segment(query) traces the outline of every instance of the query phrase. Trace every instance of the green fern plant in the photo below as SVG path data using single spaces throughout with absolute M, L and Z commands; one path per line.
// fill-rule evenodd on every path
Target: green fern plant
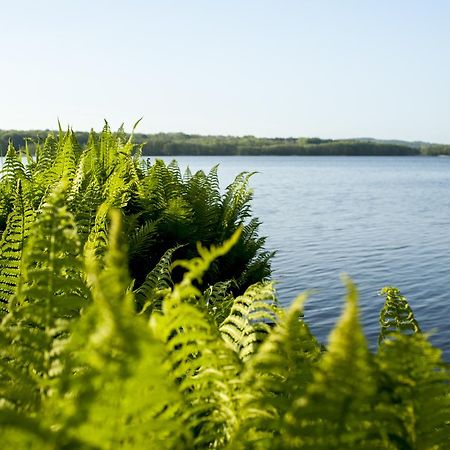
M 13 210 L 8 217 L 5 231 L 0 242 L 0 301 L 3 305 L 1 310 L 4 315 L 7 311 L 7 305 L 12 295 L 15 294 L 21 271 L 22 258 L 27 240 L 30 235 L 35 217 L 34 212 L 24 192 L 22 185 L 22 180 L 18 178 Z
M 163 345 L 154 337 L 142 317 L 135 316 L 133 293 L 128 289 L 130 282 L 127 267 L 126 245 L 121 226 L 121 214 L 114 210 L 111 217 L 110 237 L 103 268 L 99 266 L 94 254 L 89 252 L 86 257 L 86 272 L 92 295 L 93 301 L 74 328 L 68 347 L 70 358 L 61 381 L 59 402 L 67 403 L 66 398 L 72 401 L 71 405 L 60 412 L 56 418 L 68 437 L 84 436 L 83 445 L 99 448 L 120 448 L 137 450 L 148 447 L 174 449 L 184 440 L 189 443 L 189 434 L 178 426 L 176 419 L 182 409 L 182 398 L 168 376 Z
M 397 288 L 386 287 L 380 292 L 387 297 L 380 315 L 380 347 L 376 357 L 380 402 L 379 409 L 386 414 L 385 429 L 389 431 L 390 440 L 403 449 L 446 449 L 450 444 L 450 377 L 449 366 L 442 361 L 441 352 L 429 343 L 426 335 L 422 334 L 413 312 L 406 299 Z
M 182 281 L 174 286 L 172 290 L 164 299 L 161 313 L 152 314 L 151 327 L 155 335 L 164 343 L 170 365 L 170 375 L 182 394 L 186 405 L 185 411 L 182 417 L 184 424 L 193 435 L 193 448 L 217 447 L 225 444 L 231 438 L 239 413 L 233 400 L 236 390 L 236 381 L 240 367 L 239 359 L 223 340 L 214 322 L 203 312 L 191 303 L 191 298 L 200 296 L 202 292 L 192 283 L 199 282 L 211 263 L 217 258 L 225 254 L 239 238 L 239 229 L 231 238 L 220 246 L 207 249 L 199 245 L 198 249 L 200 256 L 189 261 L 179 260 L 174 264 L 186 269 Z
M 242 296 L 237 297 L 234 301 L 229 315 L 220 326 L 220 331 L 224 340 L 239 356 L 244 362 L 252 357 L 269 333 L 271 326 L 276 322 L 276 313 L 274 308 L 275 302 L 275 294 L 271 283 L 266 283 L 250 286 Z
M 312 382 L 307 386 L 305 395 L 295 400 L 286 415 L 281 434 L 281 447 L 291 449 L 362 449 L 389 448 L 377 425 L 377 420 L 371 409 L 376 390 L 376 382 L 369 352 L 358 317 L 357 292 L 353 284 L 347 281 L 347 304 L 341 319 L 330 337 L 327 350 L 313 372 Z
M 18 180 L 21 179 L 22 180 L 27 178 L 25 168 L 21 160 L 21 155 L 16 150 L 10 141 L 2 167 L 1 174 L 2 180 L 3 182 L 12 186 L 16 185 Z
M 307 295 L 301 295 L 292 304 L 287 311 L 278 310 L 276 324 L 255 354 L 244 366 L 241 378 L 243 384 L 246 388 L 240 398 L 240 423 L 233 440 L 230 444 L 230 448 L 242 448 L 267 449 L 274 448 L 276 442 L 280 441 L 284 418 L 294 401 L 304 396 L 307 388 L 312 380 L 312 372 L 322 354 L 322 348 L 310 331 L 303 319 L 303 304 Z
M 129 267 L 136 289 L 140 286 L 168 249 L 182 245 L 178 256 L 182 259 L 190 259 L 196 255 L 196 242 L 201 241 L 206 245 L 217 245 L 230 236 L 240 226 L 244 226 L 240 241 L 228 254 L 213 262 L 203 278 L 203 291 L 217 283 L 235 279 L 230 288 L 235 295 L 242 294 L 247 287 L 269 276 L 271 254 L 263 250 L 264 238 L 258 237 L 259 221 L 250 219 L 250 203 L 252 195 L 248 186 L 250 174 L 240 174 L 222 195 L 219 186 L 217 166 L 207 174 L 201 171 L 183 176 L 175 160 L 167 165 L 158 160 L 152 163 L 144 163 L 140 158 L 141 148 L 133 144 L 132 135 L 127 136 L 121 128 L 114 134 L 106 122 L 101 133 L 91 132 L 87 143 L 83 148 L 78 144 L 75 133 L 70 129 L 49 135 L 43 143 L 37 141 L 35 160 L 25 147 L 28 164 L 22 165 L 21 155 L 10 145 L 6 156 L 0 183 L 0 232 L 6 227 L 6 220 L 12 210 L 17 180 L 28 180 L 27 199 L 35 212 L 39 209 L 54 186 L 64 178 L 68 183 L 65 195 L 69 211 L 74 215 L 81 244 L 95 249 L 97 256 L 102 257 L 106 251 L 109 221 L 108 214 L 111 209 L 120 208 L 124 214 L 124 226 L 129 246 Z M 182 271 L 177 270 L 172 274 L 176 282 L 182 279 Z
M 396 287 L 386 286 L 380 291 L 380 295 L 385 296 L 385 302 L 380 314 L 380 332 L 378 340 L 379 345 L 383 341 L 388 338 L 391 333 L 399 332 L 406 333 L 420 333 L 421 331 L 412 311 L 405 297 L 401 295 L 400 291 Z
M 135 298 L 138 311 L 143 312 L 147 311 L 160 310 L 162 301 L 165 296 L 172 289 L 173 283 L 171 274 L 172 270 L 172 257 L 174 253 L 180 247 L 176 247 L 166 251 L 163 256 L 155 267 L 147 276 L 143 284 L 139 288 L 135 290 Z
M 7 405 L 20 411 L 36 411 L 44 398 L 51 394 L 53 381 L 61 369 L 60 353 L 68 336 L 71 321 L 76 320 L 82 307 L 88 302 L 89 294 L 83 279 L 80 255 L 80 246 L 73 218 L 64 206 L 64 186 L 58 186 L 43 206 L 31 231 L 20 265 L 20 273 L 15 294 L 9 299 L 8 312 L 1 323 L 0 330 L 2 344 L 0 354 L 0 396 Z

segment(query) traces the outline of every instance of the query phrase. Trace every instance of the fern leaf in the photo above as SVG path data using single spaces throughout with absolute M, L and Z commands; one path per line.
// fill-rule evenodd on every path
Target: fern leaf
M 235 280 L 228 280 L 226 281 L 220 281 L 206 288 L 203 293 L 199 303 L 205 306 L 210 315 L 214 318 L 217 325 L 221 324 L 228 316 L 234 302 L 234 298 L 231 292 L 231 287 L 236 285 Z
M 284 448 L 291 449 L 295 448 L 316 450 L 323 449 L 366 449 L 386 448 L 371 414 L 371 407 L 376 387 L 366 342 L 358 319 L 357 294 L 355 287 L 348 281 L 348 292 L 346 308 L 338 324 L 330 336 L 328 349 L 313 372 L 313 381 L 308 385 L 305 395 L 295 401 L 286 415 L 281 435 Z
M 50 133 L 45 140 L 44 145 L 37 150 L 37 161 L 34 173 L 36 176 L 42 174 L 46 174 L 50 169 L 53 164 L 57 151 L 57 147 L 58 143 L 54 135 Z
M 394 287 L 386 286 L 381 290 L 380 294 L 386 297 L 385 303 L 380 313 L 380 332 L 378 340 L 379 345 L 391 334 L 395 332 L 401 332 L 407 334 L 421 332 L 419 325 L 415 319 L 414 314 L 405 297 L 401 295 L 400 291 Z
M 284 417 L 294 401 L 305 395 L 307 388 L 312 380 L 312 375 L 314 368 L 321 356 L 321 346 L 313 336 L 303 319 L 303 304 L 307 295 L 301 295 L 293 303 L 287 312 L 278 311 L 278 321 L 256 353 L 246 364 L 242 376 L 242 382 L 247 390 L 241 401 L 241 421 L 239 430 L 234 439 L 234 445 L 238 446 L 244 442 L 243 448 L 273 448 L 275 442 L 279 441 Z
M 71 400 L 74 405 L 59 420 L 58 426 L 71 435 L 82 436 L 86 445 L 102 448 L 120 448 L 138 450 L 144 448 L 176 449 L 184 439 L 189 449 L 190 436 L 187 431 L 179 427 L 179 418 L 182 413 L 182 402 L 178 389 L 168 376 L 165 351 L 161 342 L 153 337 L 151 332 L 142 319 L 134 315 L 133 294 L 127 289 L 130 280 L 127 269 L 126 246 L 121 227 L 120 212 L 112 211 L 109 242 L 105 258 L 105 268 L 101 269 L 92 253 L 87 255 L 87 273 L 93 295 L 93 302 L 77 324 L 68 347 L 74 359 L 67 367 L 61 392 L 62 398 Z
M 236 391 L 236 381 L 240 366 L 237 356 L 226 346 L 217 329 L 207 315 L 190 303 L 191 298 L 200 296 L 200 291 L 193 285 L 193 281 L 199 281 L 214 259 L 226 253 L 239 238 L 239 229 L 229 240 L 219 247 L 212 247 L 208 249 L 198 246 L 200 256 L 190 261 L 177 261 L 172 265 L 184 267 L 186 271 L 181 282 L 175 285 L 170 293 L 164 299 L 161 313 L 153 313 L 150 324 L 154 334 L 164 343 L 168 356 L 171 378 L 177 383 L 186 403 L 185 413 L 183 417 L 184 424 L 194 434 L 194 448 L 216 447 L 224 444 L 229 440 L 237 423 L 238 412 L 234 398 Z
M 249 287 L 243 295 L 235 299 L 229 315 L 220 326 L 220 331 L 223 338 L 227 343 L 239 356 L 244 362 L 251 357 L 267 336 L 273 323 L 275 322 L 276 318 L 273 307 L 275 302 L 275 297 L 272 283 L 261 283 Z
M 165 295 L 168 289 L 171 289 L 173 285 L 171 274 L 172 257 L 174 253 L 179 247 L 175 247 L 166 251 L 157 264 L 148 274 L 143 284 L 139 288 L 135 290 L 135 297 L 138 310 L 160 309 L 161 295 Z
M 75 175 L 79 150 L 79 146 L 73 131 L 68 131 L 59 143 L 58 150 L 49 173 L 52 182 L 57 182 L 63 178 L 72 181 Z
M 416 332 L 410 335 L 411 329 L 400 327 L 397 331 L 389 330 L 389 338 L 382 341 L 376 358 L 378 372 L 379 396 L 378 412 L 379 416 L 384 418 L 384 427 L 387 431 L 391 441 L 402 448 L 446 450 L 450 444 L 450 373 L 449 366 L 442 361 L 441 351 L 433 347 L 428 341 L 426 335 Z
M 1 323 L 0 332 L 4 344 L 0 352 L 0 392 L 4 395 L 3 400 L 16 408 L 24 410 L 35 410 L 43 399 L 51 393 L 53 381 L 61 371 L 61 362 L 60 355 L 68 335 L 71 321 L 78 317 L 80 308 L 86 304 L 89 297 L 86 286 L 82 278 L 82 268 L 79 256 L 80 247 L 73 219 L 64 206 L 64 188 L 59 186 L 50 196 L 40 212 L 24 250 L 21 273 L 16 294 L 10 299 L 9 312 Z M 15 389 L 8 389 L 13 382 Z
M 17 153 L 11 141 L 8 148 L 2 167 L 1 172 L 1 178 L 3 182 L 8 183 L 15 187 L 19 179 L 26 180 L 25 169 L 20 158 L 20 154 Z
M 19 280 L 22 258 L 26 242 L 30 234 L 34 220 L 34 212 L 23 193 L 22 183 L 20 178 L 17 183 L 17 187 L 13 209 L 8 218 L 6 228 L 0 243 L 0 301 L 4 304 L 2 309 L 3 313 L 7 311 L 6 306 L 10 298 L 15 292 Z

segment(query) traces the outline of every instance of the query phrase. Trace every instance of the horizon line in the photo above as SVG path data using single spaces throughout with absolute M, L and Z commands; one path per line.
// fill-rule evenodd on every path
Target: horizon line
M 128 134 L 134 134 L 153 135 L 164 134 L 168 135 L 173 134 L 180 134 L 188 136 L 211 137 L 221 137 L 244 138 L 249 137 L 259 139 L 286 139 L 314 139 L 340 141 L 349 141 L 353 140 L 360 141 L 368 140 L 383 141 L 395 141 L 415 144 L 419 143 L 433 145 L 450 145 L 450 143 L 438 142 L 417 139 L 411 140 L 399 138 L 385 138 L 369 136 L 347 137 L 343 138 L 325 137 L 321 137 L 316 135 L 306 136 L 297 136 L 293 135 L 287 136 L 276 136 L 272 137 L 266 136 L 260 136 L 252 134 L 204 134 L 196 132 L 176 131 L 156 131 L 152 132 L 146 131 L 139 131 L 132 128 L 132 131 L 124 131 Z M 10 128 L 6 129 L 0 128 L 0 132 L 58 132 L 59 130 L 55 128 L 34 128 L 26 129 Z M 99 132 L 92 128 L 89 130 L 74 129 L 69 126 L 61 128 L 81 133 Z

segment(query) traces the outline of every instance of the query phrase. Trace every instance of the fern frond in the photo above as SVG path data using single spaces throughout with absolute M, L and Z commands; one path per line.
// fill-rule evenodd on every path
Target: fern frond
M 37 161 L 36 166 L 34 171 L 34 175 L 45 174 L 50 170 L 53 164 L 57 151 L 58 142 L 55 137 L 51 132 L 45 140 L 44 145 L 39 147 L 36 153 Z
M 252 448 L 273 448 L 275 442 L 279 440 L 284 417 L 294 401 L 305 395 L 308 386 L 312 380 L 312 373 L 321 355 L 321 347 L 310 331 L 303 319 L 303 304 L 307 295 L 302 295 L 297 298 L 286 312 L 281 310 L 277 312 L 279 318 L 277 324 L 271 331 L 256 353 L 245 366 L 242 376 L 242 382 L 247 390 L 241 401 L 241 421 L 239 430 L 236 434 L 234 445 L 239 446 L 241 442 L 245 442 L 243 447 Z
M 223 205 L 222 222 L 227 226 L 234 223 L 241 223 L 250 216 L 250 207 L 249 203 L 253 196 L 252 191 L 248 189 L 249 180 L 256 172 L 251 173 L 243 172 L 236 177 L 236 179 L 226 188 L 226 192 L 222 201 Z
M 8 148 L 2 167 L 1 172 L 1 178 L 2 182 L 8 183 L 15 187 L 19 179 L 23 180 L 27 179 L 25 169 L 21 160 L 20 154 L 17 153 L 11 141 Z
M 283 448 L 320 450 L 339 449 L 364 449 L 386 448 L 371 411 L 376 386 L 367 346 L 358 318 L 357 295 L 355 286 L 348 281 L 347 305 L 336 327 L 330 336 L 328 350 L 323 356 L 313 372 L 313 381 L 307 386 L 306 394 L 295 401 L 285 417 L 284 425 L 281 432 Z
M 81 190 L 68 204 L 71 211 L 74 214 L 81 243 L 83 245 L 85 244 L 91 231 L 94 227 L 96 222 L 97 211 L 103 200 L 103 197 L 100 186 L 95 176 L 93 176 L 86 187 L 87 188 Z
M 1 237 L 6 227 L 7 219 L 13 208 L 14 201 L 15 197 L 15 190 L 11 185 L 4 183 L 0 182 L 0 237 Z
M 390 336 L 389 335 L 396 332 L 400 332 L 406 334 L 417 333 L 421 332 L 419 325 L 414 316 L 414 314 L 407 301 L 406 297 L 402 296 L 400 292 L 396 287 L 386 286 L 380 292 L 386 299 L 383 307 L 380 313 L 380 333 L 378 339 L 378 345 Z
M 214 318 L 216 324 L 220 324 L 228 317 L 234 302 L 234 298 L 230 288 L 236 284 L 234 280 L 227 280 L 225 281 L 220 281 L 206 288 L 203 292 L 199 302 L 200 304 L 205 306 L 210 315 Z
M 378 374 L 379 415 L 384 417 L 385 426 L 393 443 L 399 443 L 404 448 L 431 449 L 446 449 L 450 444 L 450 366 L 442 361 L 441 352 L 429 343 L 426 335 L 422 334 L 413 312 L 406 300 L 397 288 L 387 287 L 380 292 L 386 296 L 386 302 L 380 314 L 381 331 L 379 340 L 380 344 L 376 359 Z
M 85 252 L 93 252 L 97 258 L 102 258 L 108 245 L 108 239 L 109 213 L 112 207 L 109 201 L 105 201 L 98 207 L 93 226 L 91 229 L 85 245 Z
M 189 260 L 180 260 L 175 262 L 171 267 L 181 267 L 187 270 L 186 271 L 181 282 L 177 284 L 174 288 L 171 298 L 173 301 L 198 296 L 202 293 L 193 284 L 194 281 L 201 282 L 203 276 L 213 261 L 229 252 L 239 239 L 241 232 L 241 228 L 238 228 L 231 237 L 219 246 L 212 245 L 208 250 L 199 243 L 197 245 L 197 250 L 200 256 Z
M 83 182 L 85 179 L 85 161 L 87 158 L 87 153 L 85 150 L 82 154 L 75 168 L 72 183 L 68 192 L 67 201 L 69 204 L 73 203 L 76 198 L 79 197 L 83 188 Z
M 50 196 L 40 212 L 31 233 L 23 253 L 20 277 L 15 295 L 11 298 L 8 306 L 9 312 L 2 321 L 0 328 L 1 338 L 4 344 L 0 351 L 0 391 L 3 401 L 20 410 L 35 410 L 43 399 L 51 393 L 54 380 L 61 371 L 61 352 L 68 336 L 71 321 L 78 317 L 80 309 L 87 303 L 89 295 L 82 277 L 82 266 L 79 257 L 80 246 L 73 219 L 64 206 L 64 187 L 59 186 Z M 15 389 L 10 389 L 13 384 Z
M 145 279 L 144 283 L 135 290 L 135 297 L 138 310 L 143 312 L 149 310 L 160 309 L 162 297 L 167 294 L 167 290 L 172 288 L 173 284 L 171 275 L 172 259 L 173 253 L 181 247 L 178 246 L 166 251 L 157 264 L 149 273 Z
M 178 425 L 183 408 L 179 391 L 168 375 L 164 345 L 154 338 L 143 320 L 134 314 L 133 295 L 127 288 L 130 280 L 127 269 L 126 244 L 121 228 L 120 212 L 112 211 L 109 242 L 105 258 L 105 268 L 101 269 L 92 253 L 87 256 L 87 273 L 93 295 L 93 302 L 75 328 L 69 346 L 74 358 L 66 371 L 61 394 L 73 402 L 69 415 L 65 414 L 59 418 L 59 425 L 70 436 L 82 436 L 86 444 L 100 448 L 118 448 L 138 450 L 145 448 L 176 449 L 185 439 L 186 449 L 190 448 L 189 432 Z
M 157 231 L 158 221 L 148 220 L 134 230 L 130 236 L 128 242 L 130 255 L 135 255 L 135 257 L 138 257 L 140 253 L 145 253 L 150 249 L 151 245 L 155 238 Z
M 230 439 L 237 422 L 238 411 L 234 400 L 237 376 L 240 369 L 240 363 L 234 352 L 226 346 L 216 327 L 206 314 L 190 303 L 191 298 L 200 295 L 200 291 L 192 283 L 200 280 L 214 259 L 226 253 L 239 237 L 239 229 L 229 240 L 219 247 L 212 247 L 208 249 L 198 246 L 200 256 L 190 261 L 177 261 L 172 265 L 184 267 L 186 271 L 181 282 L 176 284 L 163 301 L 161 313 L 153 313 L 150 323 L 153 332 L 165 345 L 171 369 L 170 373 L 173 380 L 177 383 L 187 405 L 183 417 L 185 426 L 194 434 L 194 448 L 216 447 L 224 444 Z
M 257 350 L 258 346 L 264 341 L 276 319 L 276 314 L 274 310 L 274 305 L 276 300 L 272 283 L 261 283 L 249 287 L 243 295 L 236 298 L 233 303 L 229 316 L 223 322 L 220 326 L 220 331 L 224 340 L 239 356 L 244 361 L 248 360 Z
M 59 143 L 58 149 L 51 168 L 48 173 L 51 178 L 46 181 L 57 182 L 60 180 L 65 179 L 72 181 L 75 175 L 78 157 L 79 152 L 80 152 L 78 143 L 75 134 L 69 130 Z
M 222 209 L 220 189 L 219 190 L 217 170 L 219 166 L 214 166 L 207 177 L 201 170 L 193 175 L 191 175 L 186 185 L 187 194 L 196 226 L 197 226 L 197 231 L 204 241 L 208 242 L 212 240 L 214 236 L 221 227 L 221 217 Z
M 34 220 L 34 212 L 31 206 L 23 194 L 22 181 L 18 179 L 13 209 L 8 218 L 6 228 L 0 243 L 0 302 L 3 303 L 2 310 L 2 314 L 7 311 L 7 304 L 14 293 L 19 280 L 21 268 L 21 263 L 25 245 L 31 231 Z

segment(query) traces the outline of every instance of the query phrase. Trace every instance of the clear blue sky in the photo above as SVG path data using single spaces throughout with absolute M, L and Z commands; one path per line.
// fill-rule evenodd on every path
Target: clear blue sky
M 197 0 L 41 1 L 0 0 L 1 21 L 0 36 L 0 129 L 55 128 L 58 116 L 64 124 L 79 129 L 100 128 L 105 117 L 115 128 L 123 121 L 129 128 L 139 116 L 145 117 L 138 129 L 143 132 L 178 131 L 207 134 L 226 134 L 268 136 L 313 136 L 337 138 L 366 136 L 450 143 L 450 1 L 428 0 L 317 0 L 313 1 L 263 0 Z

